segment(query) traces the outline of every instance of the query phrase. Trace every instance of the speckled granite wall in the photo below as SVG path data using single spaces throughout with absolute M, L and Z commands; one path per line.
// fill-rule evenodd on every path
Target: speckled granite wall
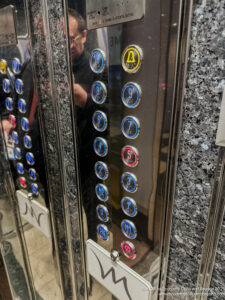
M 168 272 L 168 287 L 170 287 L 175 283 L 186 288 L 195 288 L 197 280 L 203 242 L 207 220 L 208 209 L 214 180 L 214 173 L 217 161 L 218 153 L 218 148 L 215 144 L 216 133 L 223 87 L 225 83 L 224 78 L 224 40 L 225 16 L 224 1 L 213 0 L 209 1 L 203 0 L 194 0 L 193 17 L 191 31 L 191 42 L 186 87 L 186 94 L 184 102 L 183 115 L 183 121 L 180 144 L 176 184 L 176 191 L 174 204 Z

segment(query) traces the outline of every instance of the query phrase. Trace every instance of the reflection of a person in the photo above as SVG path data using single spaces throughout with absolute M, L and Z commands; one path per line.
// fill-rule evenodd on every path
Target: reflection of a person
M 76 11 L 72 9 L 69 9 L 69 29 L 70 45 L 73 73 L 75 81 L 73 86 L 75 102 L 78 133 L 79 159 L 83 203 L 88 221 L 88 236 L 95 240 L 96 235 L 96 219 L 95 215 L 96 207 L 96 200 L 93 195 L 95 189 L 96 179 L 94 175 L 94 164 L 96 159 L 93 152 L 93 143 L 96 133 L 92 124 L 92 116 L 96 108 L 94 103 L 91 98 L 90 91 L 91 93 L 91 86 L 95 80 L 99 80 L 101 78 L 92 72 L 89 63 L 90 54 L 88 52 L 85 48 L 85 44 L 87 36 L 87 33 L 85 21 L 81 15 Z

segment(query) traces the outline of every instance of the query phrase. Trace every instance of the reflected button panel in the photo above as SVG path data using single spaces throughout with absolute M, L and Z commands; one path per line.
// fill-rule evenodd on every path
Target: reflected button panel
M 107 122 L 107 117 L 105 113 L 101 111 L 96 111 L 93 115 L 92 120 L 94 128 L 98 131 L 102 132 L 106 130 L 107 128 L 108 120 Z
M 104 71 L 105 65 L 105 54 L 103 50 L 99 49 L 94 49 L 91 54 L 90 61 L 90 66 L 93 72 L 98 73 L 102 73 Z
M 127 238 L 134 239 L 137 237 L 137 232 L 135 224 L 132 221 L 128 220 L 123 220 L 121 223 L 121 228 L 123 233 Z
M 96 161 L 95 168 L 95 173 L 98 178 L 104 180 L 108 178 L 108 168 L 106 164 L 104 162 L 98 161 L 97 163 Z
M 136 139 L 138 137 L 139 133 L 140 126 L 139 122 L 137 118 L 132 116 L 126 116 L 122 121 L 122 132 L 125 137 L 131 139 Z
M 11 88 L 9 79 L 4 79 L 3 82 L 3 91 L 6 93 L 10 93 L 11 92 Z
M 97 155 L 101 157 L 103 157 L 107 155 L 108 151 L 108 146 L 107 141 L 103 138 L 97 137 L 96 139 L 95 137 L 94 144 L 94 150 Z
M 98 104 L 103 104 L 105 101 L 107 97 L 107 89 L 104 83 L 100 81 L 97 81 L 93 83 L 91 90 L 91 96 L 93 101 Z
M 23 81 L 21 79 L 17 79 L 15 83 L 15 89 L 17 93 L 17 94 L 21 95 L 23 92 Z
M 124 71 L 128 72 L 129 73 L 135 73 L 140 69 L 142 62 L 143 58 L 143 54 L 142 50 L 139 46 L 135 45 L 131 45 L 127 47 L 126 47 L 122 54 L 122 64 Z
M 12 111 L 13 109 L 13 101 L 11 97 L 7 97 L 5 100 L 5 106 L 8 111 Z
M 12 61 L 12 69 L 13 73 L 17 75 L 21 73 L 21 63 L 19 59 L 18 58 L 14 58 Z
M 122 185 L 124 189 L 128 192 L 134 193 L 135 192 L 136 192 L 138 187 L 137 180 L 136 176 L 134 174 L 127 172 L 126 172 L 122 174 Z
M 136 258 L 136 253 L 135 246 L 129 241 L 123 241 L 121 244 L 121 248 L 123 253 L 127 258 L 132 259 L 132 260 Z
M 97 198 L 101 201 L 107 201 L 109 196 L 108 192 L 108 188 L 104 185 L 102 184 L 98 184 L 95 189 Z
M 107 226 L 106 226 L 102 224 L 101 224 L 97 226 L 97 232 L 101 239 L 104 240 L 108 240 L 109 238 L 109 232 Z
M 131 146 L 127 146 L 123 147 L 121 153 L 122 157 L 123 163 L 130 167 L 134 167 L 137 166 L 139 158 L 138 151 L 135 147 Z
M 137 207 L 136 203 L 132 198 L 128 197 L 123 197 L 125 198 L 122 198 L 121 202 L 121 206 L 124 213 L 128 216 L 133 217 L 137 215 Z
M 138 106 L 141 100 L 141 89 L 139 85 L 133 82 L 128 82 L 130 83 L 125 84 L 122 90 L 122 95 L 121 95 L 123 103 L 126 107 L 130 108 L 134 108 Z
M 99 219 L 100 220 L 103 222 L 107 222 L 109 219 L 109 213 L 107 207 L 106 207 L 103 205 L 98 205 L 96 209 L 96 212 Z

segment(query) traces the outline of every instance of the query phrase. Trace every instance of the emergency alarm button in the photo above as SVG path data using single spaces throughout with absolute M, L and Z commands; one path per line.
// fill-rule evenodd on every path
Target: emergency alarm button
M 5 100 L 5 106 L 8 111 L 12 111 L 13 109 L 13 101 L 11 97 L 7 97 Z
M 131 146 L 127 146 L 123 147 L 121 152 L 122 156 L 123 163 L 130 167 L 134 167 L 137 166 L 139 157 L 138 156 L 138 151 L 135 147 Z
M 136 203 L 132 198 L 128 197 L 123 197 L 125 198 L 122 198 L 121 202 L 121 206 L 123 211 L 127 216 L 132 217 L 136 216 L 137 214 L 137 207 Z
M 122 132 L 125 137 L 130 139 L 134 139 L 138 137 L 139 133 L 140 125 L 138 119 L 132 116 L 126 116 L 122 121 Z
M 96 111 L 93 115 L 92 119 L 93 125 L 96 130 L 100 132 L 102 132 L 106 130 L 108 121 L 107 122 L 107 117 L 105 113 L 101 111 Z
M 14 58 L 12 61 L 12 69 L 13 73 L 17 75 L 21 73 L 21 63 L 19 59 L 18 58 Z
M 97 137 L 96 139 L 95 137 L 94 144 L 94 150 L 97 155 L 103 157 L 107 155 L 108 151 L 108 146 L 107 141 L 103 138 Z
M 23 85 L 24 87 L 23 82 L 21 79 L 17 79 L 15 83 L 15 89 L 17 93 L 17 94 L 21 95 L 23 92 Z
M 7 61 L 3 59 L 1 59 L 0 62 L 0 73 L 4 75 L 5 74 L 7 73 Z
M 104 240 L 108 240 L 109 238 L 109 232 L 107 226 L 106 226 L 102 224 L 101 224 L 97 226 L 97 232 L 101 239 Z
M 127 258 L 132 259 L 132 260 L 136 258 L 136 253 L 135 246 L 129 241 L 123 241 L 121 244 L 121 248 L 123 253 Z
M 137 232 L 135 224 L 131 221 L 126 219 L 121 222 L 121 228 L 123 233 L 127 238 L 134 239 L 137 237 Z
M 108 200 L 108 196 L 109 196 L 108 190 L 106 186 L 102 184 L 97 184 L 95 188 L 97 198 L 101 201 L 106 201 Z
M 136 73 L 140 68 L 142 63 L 143 57 L 143 53 L 140 47 L 136 45 L 130 45 L 123 51 L 122 56 L 122 65 L 124 70 L 129 73 Z
M 18 108 L 19 112 L 24 113 L 26 112 L 26 101 L 23 99 L 19 99 L 18 104 Z
M 141 95 L 142 97 L 141 90 L 141 89 L 139 85 L 133 82 L 128 82 L 130 83 L 125 84 L 122 90 L 122 94 L 121 95 L 123 103 L 126 107 L 130 108 L 134 108 L 138 106 L 141 100 Z
M 135 175 L 127 172 L 126 172 L 122 174 L 122 185 L 124 189 L 128 192 L 133 193 L 137 191 L 138 184 L 137 183 L 137 179 Z
M 103 104 L 105 101 L 107 97 L 107 89 L 104 83 L 100 81 L 97 81 L 93 83 L 91 90 L 91 95 L 94 102 L 98 104 Z
M 94 49 L 91 54 L 90 61 L 90 66 L 93 72 L 98 73 L 102 73 L 104 71 L 105 65 L 105 52 L 100 49 Z
M 107 207 L 103 205 L 98 205 L 96 209 L 96 212 L 99 219 L 103 222 L 107 222 L 109 219 L 109 213 Z
M 9 79 L 4 79 L 3 82 L 3 91 L 6 93 L 10 93 L 11 92 L 11 88 Z
M 106 164 L 104 162 L 98 161 L 97 163 L 96 161 L 95 168 L 95 173 L 98 178 L 104 180 L 108 178 L 108 168 Z

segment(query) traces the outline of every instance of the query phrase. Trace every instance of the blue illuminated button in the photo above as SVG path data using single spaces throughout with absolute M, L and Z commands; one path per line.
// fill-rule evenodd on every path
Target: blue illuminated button
M 109 238 L 109 232 L 107 226 L 103 225 L 104 224 L 99 224 L 97 227 L 97 232 L 101 239 L 104 240 L 108 240 Z
M 101 201 L 107 201 L 109 196 L 107 187 L 105 185 L 101 184 L 97 184 L 95 188 L 97 198 Z
M 30 136 L 26 135 L 25 135 L 23 140 L 24 142 L 24 144 L 25 148 L 30 149 L 31 149 L 32 145 L 32 141 Z
M 34 156 L 31 152 L 27 152 L 26 155 L 26 160 L 28 165 L 34 165 L 35 161 L 34 160 Z
M 20 160 L 21 158 L 21 152 L 20 148 L 16 147 L 15 149 L 14 147 L 14 155 L 17 160 Z
M 133 193 L 137 191 L 138 184 L 137 183 L 137 179 L 135 175 L 128 172 L 126 172 L 122 174 L 122 185 L 125 190 L 129 192 Z
M 122 121 L 122 132 L 125 137 L 130 139 L 134 139 L 138 137 L 139 133 L 140 125 L 138 119 L 132 116 L 127 116 L 129 117 L 125 117 Z
M 23 117 L 21 120 L 21 127 L 23 131 L 27 132 L 29 129 L 29 122 L 27 118 Z
M 3 91 L 6 93 L 10 93 L 11 92 L 11 88 L 9 79 L 4 79 L 3 82 Z
M 121 206 L 124 213 L 128 216 L 133 217 L 137 215 L 137 207 L 136 203 L 133 199 L 128 197 L 123 197 L 125 198 L 122 198 L 121 202 Z
M 98 131 L 102 132 L 106 130 L 108 121 L 107 122 L 107 117 L 105 113 L 101 111 L 96 111 L 93 115 L 92 120 L 94 128 Z
M 107 222 L 109 219 L 109 213 L 107 207 L 106 207 L 103 205 L 98 205 L 96 209 L 96 212 L 99 219 L 103 222 Z
M 24 168 L 22 163 L 17 163 L 16 167 L 18 174 L 22 175 L 23 173 L 24 175 Z
M 23 92 L 23 81 L 21 79 L 17 79 L 15 83 L 15 89 L 17 93 L 17 94 L 21 95 Z
M 17 75 L 21 73 L 21 63 L 19 59 L 18 58 L 14 58 L 12 61 L 12 69 L 13 73 Z
M 8 118 L 10 125 L 11 123 L 12 128 L 15 128 L 16 126 L 16 117 L 13 115 L 9 115 L 9 118 Z
M 32 193 L 37 196 L 39 193 L 38 189 L 38 185 L 36 183 L 32 183 L 31 186 Z
M 37 179 L 37 174 L 35 169 L 31 168 L 30 168 L 28 172 L 29 173 L 29 177 L 32 181 L 36 181 Z
M 25 100 L 21 98 L 20 100 L 19 98 L 18 104 L 18 108 L 19 112 L 24 113 L 26 112 L 26 104 Z
M 91 93 L 92 99 L 95 103 L 99 104 L 103 104 L 105 101 L 107 97 L 107 89 L 104 83 L 100 81 L 95 81 L 97 82 L 94 82 L 91 89 Z
M 95 173 L 98 178 L 104 180 L 108 178 L 108 168 L 106 164 L 104 162 L 98 161 L 97 163 L 96 161 L 95 168 Z
M 134 239 L 137 237 L 137 232 L 135 224 L 131 221 L 126 219 L 121 222 L 121 228 L 123 233 L 127 238 Z
M 15 144 L 18 144 L 19 142 L 18 137 L 18 133 L 15 131 L 14 130 L 11 134 L 11 136 Z
M 7 61 L 3 59 L 1 59 L 0 62 L 0 73 L 4 75 L 5 74 L 7 73 Z
M 121 95 L 123 103 L 126 107 L 133 108 L 137 107 L 139 104 L 141 100 L 141 89 L 139 85 L 133 82 L 128 82 L 130 83 L 125 84 L 122 90 L 122 94 Z
M 7 97 L 5 100 L 5 106 L 8 111 L 12 111 L 13 109 L 13 101 L 11 97 Z
M 108 151 L 108 146 L 107 141 L 103 138 L 97 137 L 96 139 L 95 137 L 94 144 L 94 150 L 97 155 L 101 157 L 103 157 L 107 155 Z
M 94 49 L 91 54 L 90 61 L 90 66 L 93 72 L 98 73 L 102 73 L 104 71 L 105 65 L 105 52 L 100 49 Z

